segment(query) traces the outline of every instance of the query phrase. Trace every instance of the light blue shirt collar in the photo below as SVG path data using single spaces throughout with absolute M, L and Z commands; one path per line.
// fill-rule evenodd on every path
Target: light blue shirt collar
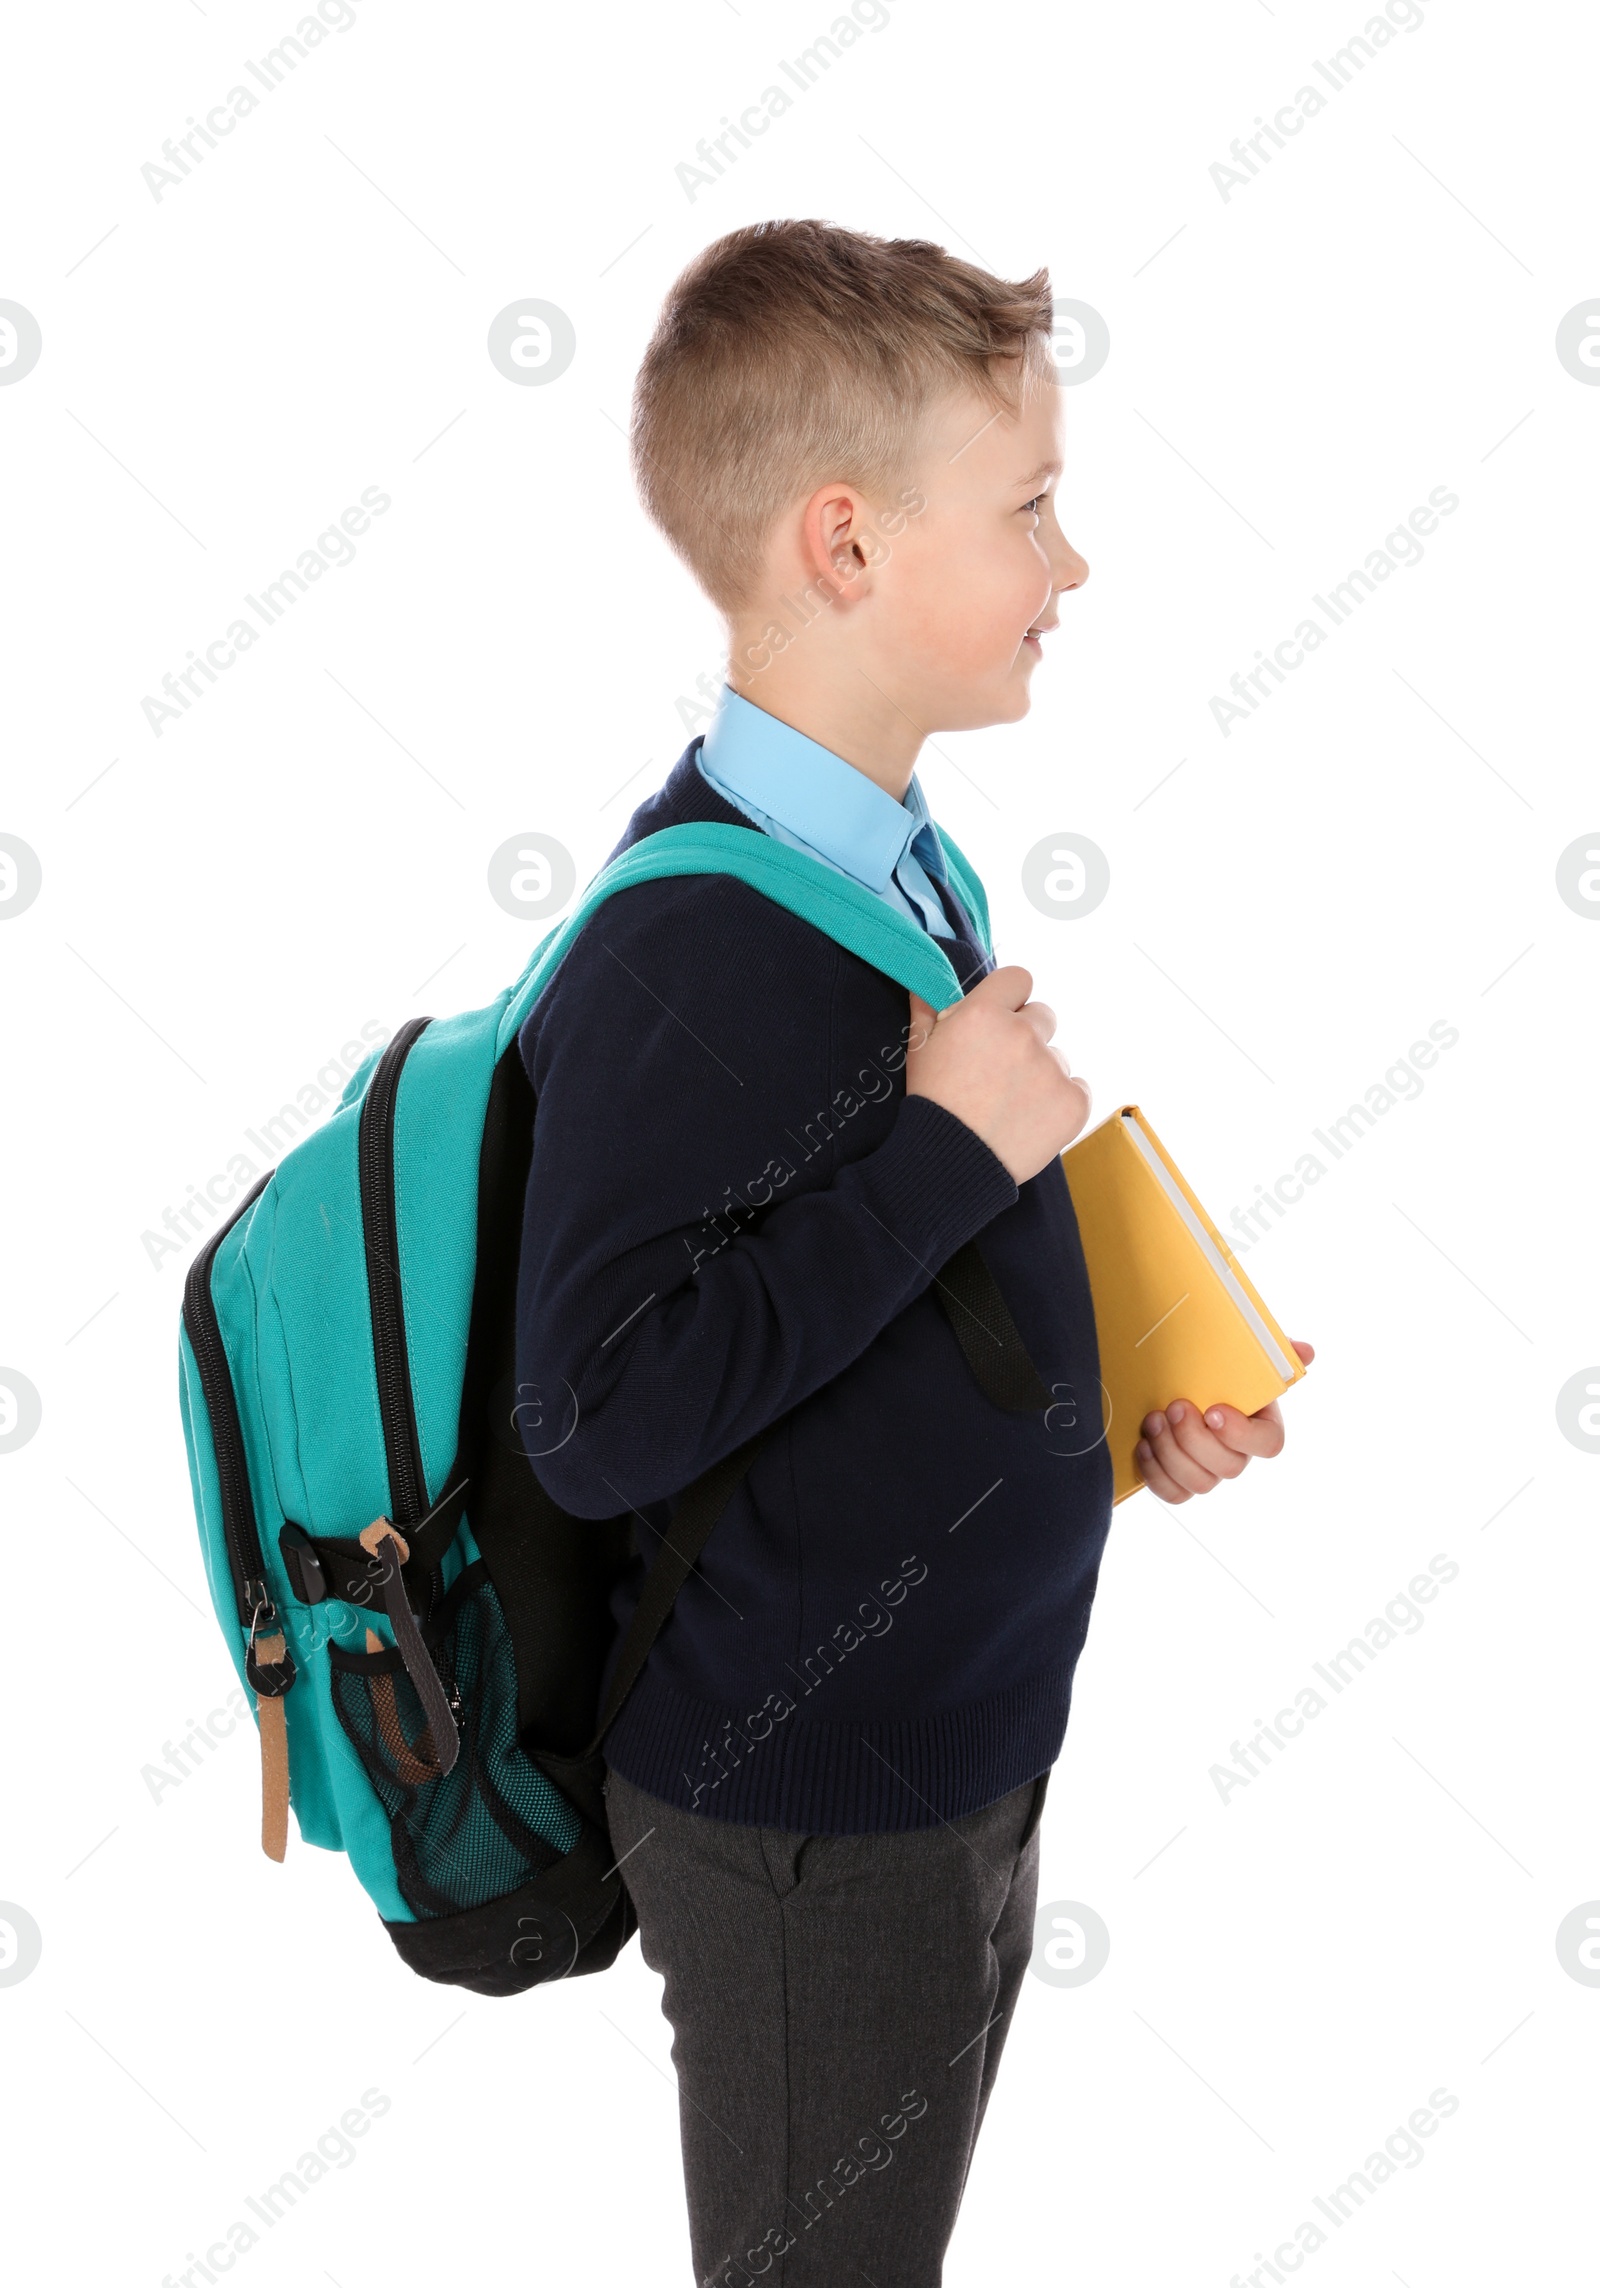
M 944 852 L 915 774 L 900 802 L 857 768 L 801 732 L 726 687 L 701 746 L 699 762 L 703 775 L 742 809 L 772 821 L 806 847 L 882 896 L 909 854 L 927 875 L 943 884 L 948 878 Z

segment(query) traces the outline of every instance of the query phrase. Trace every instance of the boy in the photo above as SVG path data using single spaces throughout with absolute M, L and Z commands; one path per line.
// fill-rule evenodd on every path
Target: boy
M 937 249 L 799 220 L 740 229 L 703 252 L 670 293 L 636 387 L 633 460 L 646 506 L 728 621 L 728 683 L 712 724 L 633 817 L 619 849 L 668 824 L 715 821 L 800 846 L 930 932 L 966 994 L 936 1020 L 927 1005 L 743 883 L 714 875 L 659 880 L 616 894 L 584 931 L 520 1036 L 539 1107 L 520 1266 L 518 1382 L 571 1393 L 565 1441 L 531 1458 L 549 1493 L 573 1515 L 640 1520 L 638 1573 L 672 1527 L 673 1497 L 759 1432 L 766 1432 L 606 1742 L 610 1830 L 673 2027 L 692 2246 L 701 2282 L 936 2284 L 1032 1939 L 1040 1808 L 1062 1737 L 1110 1515 L 1111 1470 L 1097 1407 L 1011 1412 L 979 1386 L 945 1268 L 980 1235 L 986 1342 L 1008 1317 L 1046 1387 L 1099 1393 L 1093 1311 L 1060 1156 L 1090 1113 L 1025 970 L 991 967 L 953 885 L 912 769 L 926 734 L 1018 720 L 1061 598 L 1088 576 L 1056 519 L 1062 393 L 1051 384 L 1049 278 L 1007 284 Z M 1277 1408 L 1252 1418 L 1177 1402 L 1144 1424 L 1143 1474 L 1163 1500 L 1184 1501 L 1282 1445 Z

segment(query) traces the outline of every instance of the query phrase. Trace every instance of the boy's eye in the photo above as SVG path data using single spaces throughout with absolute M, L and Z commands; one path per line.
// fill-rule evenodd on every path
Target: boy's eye
M 1041 504 L 1049 496 L 1041 493 L 1022 505 L 1021 513 L 1027 513 L 1036 514 Z

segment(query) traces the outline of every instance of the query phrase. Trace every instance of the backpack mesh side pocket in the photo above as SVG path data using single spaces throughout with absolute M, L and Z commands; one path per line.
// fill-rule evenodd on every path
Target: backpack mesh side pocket
M 460 1752 L 452 1771 L 442 1776 L 422 1708 L 397 1649 L 361 1653 L 329 1645 L 334 1710 L 389 1816 L 398 1886 L 413 1914 L 425 1920 L 485 1905 L 548 1871 L 575 1846 L 582 1828 L 580 1816 L 518 1745 L 517 1682 L 511 1638 L 485 1565 L 479 1560 L 463 1570 L 423 1632 L 460 1725 Z

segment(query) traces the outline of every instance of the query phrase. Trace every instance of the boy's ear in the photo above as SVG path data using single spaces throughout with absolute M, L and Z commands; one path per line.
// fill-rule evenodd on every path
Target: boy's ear
M 822 580 L 834 590 L 835 602 L 846 602 L 864 593 L 864 583 L 881 551 L 865 497 L 848 485 L 838 481 L 818 488 L 802 510 L 800 540 L 807 581 Z

